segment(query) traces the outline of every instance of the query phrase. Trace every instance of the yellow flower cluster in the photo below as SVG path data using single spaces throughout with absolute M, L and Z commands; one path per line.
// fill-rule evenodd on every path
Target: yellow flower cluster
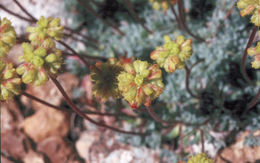
M 159 66 L 164 68 L 166 72 L 173 72 L 177 69 L 181 69 L 185 67 L 185 60 L 189 59 L 192 54 L 192 48 L 191 43 L 192 45 L 192 41 L 191 39 L 185 40 L 186 39 L 182 36 L 178 36 L 175 41 L 172 41 L 170 37 L 167 34 L 164 38 L 165 44 L 162 46 L 156 48 L 150 55 L 151 59 L 156 61 Z
M 202 153 L 201 153 L 199 154 L 198 154 L 194 156 L 190 157 L 187 163 L 214 163 L 214 161 L 212 159 L 208 158 L 206 154 Z
M 5 57 L 8 52 L 11 48 L 16 42 L 16 33 L 9 20 L 5 18 L 1 19 L 0 20 L 0 57 Z
M 168 2 L 170 3 L 166 2 L 169 0 L 149 0 L 149 1 L 152 5 L 152 7 L 156 10 L 164 9 L 162 10 L 165 12 L 167 11 L 169 7 L 169 3 L 172 4 L 176 4 L 178 0 L 172 0 Z
M 125 100 L 127 100 L 132 108 L 138 108 L 143 102 L 145 106 L 150 106 L 152 100 L 153 100 L 159 96 L 162 92 L 164 88 L 164 85 L 162 81 L 162 73 L 158 65 L 156 64 L 151 65 L 147 61 L 135 60 L 134 62 L 126 64 L 123 65 L 124 71 L 123 71 L 119 74 L 117 78 L 118 80 L 118 88 L 120 91 Z
M 260 11 L 259 13 L 260 7 L 260 1 L 258 0 L 239 0 L 237 4 L 237 6 L 240 10 L 241 8 L 240 15 L 243 17 L 247 15 L 252 15 L 251 18 L 251 22 L 257 26 L 260 26 Z
M 9 99 L 13 97 L 13 95 L 17 95 L 19 94 L 21 90 L 20 86 L 21 84 L 21 80 L 17 75 L 15 69 L 11 63 L 5 63 L 0 57 L 0 101 L 8 100 Z

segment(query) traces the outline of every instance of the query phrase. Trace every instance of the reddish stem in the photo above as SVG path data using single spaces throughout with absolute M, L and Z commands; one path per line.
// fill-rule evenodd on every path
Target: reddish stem
M 202 147 L 202 153 L 206 152 L 205 151 L 205 147 L 204 138 L 204 132 L 201 128 L 200 130 L 201 141 Z
M 260 94 L 260 88 L 257 94 L 252 101 L 251 101 L 249 106 L 247 107 L 245 112 L 246 112 L 252 108 L 259 102 Z
M 143 22 L 141 20 L 138 15 L 135 11 L 133 6 L 130 0 L 125 0 L 126 5 L 128 9 L 132 14 L 137 22 L 140 24 L 141 24 L 141 25 L 148 33 L 152 34 L 153 32 L 147 28 Z
M 32 21 L 36 22 L 38 20 L 26 10 L 17 0 L 13 0 L 25 14 L 30 17 Z
M 240 69 L 243 76 L 246 80 L 246 81 L 250 83 L 251 82 L 252 82 L 247 73 L 246 70 L 245 66 L 247 57 L 247 49 L 250 47 L 254 40 L 258 27 L 256 26 L 254 26 L 251 33 L 246 47 L 243 54 L 241 62 L 241 66 Z
M 57 41 L 73 53 L 73 55 L 74 55 L 80 58 L 80 59 L 86 66 L 86 67 L 90 68 L 90 66 L 88 62 L 84 59 L 82 55 L 79 54 L 72 48 L 64 42 L 62 41 Z
M 134 132 L 129 131 L 125 131 L 120 129 L 115 128 L 111 126 L 109 126 L 105 124 L 97 122 L 92 119 L 79 110 L 75 104 L 74 106 L 74 104 L 69 97 L 63 88 L 57 80 L 57 79 L 53 77 L 50 74 L 50 77 L 53 82 L 58 89 L 62 94 L 64 98 L 67 103 L 73 110 L 74 111 L 80 116 L 85 119 L 94 124 L 105 128 L 111 129 L 111 130 L 126 134 L 138 135 L 142 135 L 143 136 L 147 134 Z

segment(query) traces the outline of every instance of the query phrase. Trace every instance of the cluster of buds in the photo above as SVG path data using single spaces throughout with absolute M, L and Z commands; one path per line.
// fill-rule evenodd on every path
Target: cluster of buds
M 8 100 L 9 99 L 13 97 L 13 95 L 17 95 L 20 93 L 21 89 L 20 87 L 21 83 L 21 79 L 18 77 L 17 76 L 15 69 L 11 63 L 5 63 L 1 58 L 0 63 L 0 101 Z
M 135 60 L 134 62 L 125 63 L 123 66 L 124 70 L 119 74 L 117 78 L 118 80 L 118 88 L 125 100 L 127 100 L 132 108 L 138 108 L 143 102 L 145 106 L 150 106 L 152 100 L 153 100 L 159 96 L 162 92 L 164 88 L 164 85 L 162 81 L 162 73 L 158 65 L 156 64 L 150 65 L 148 62 L 139 60 Z
M 162 46 L 156 48 L 150 55 L 150 57 L 151 59 L 156 61 L 159 66 L 164 68 L 166 72 L 173 72 L 177 70 L 175 69 L 181 69 L 185 67 L 185 60 L 189 59 L 192 54 L 192 48 L 191 43 L 192 45 L 192 41 L 191 39 L 185 40 L 186 39 L 182 36 L 178 36 L 173 42 L 171 39 L 167 34 L 164 38 L 165 44 Z
M 241 16 L 243 17 L 247 15 L 252 15 L 251 20 L 251 22 L 257 26 L 260 26 L 260 18 L 259 20 L 260 14 L 259 10 L 260 6 L 260 1 L 258 0 L 239 0 L 237 4 L 238 8 L 241 9 L 242 9 L 240 13 Z
M 105 100 L 106 100 L 111 97 L 112 98 L 118 98 L 121 96 L 120 95 L 117 84 L 117 77 L 123 69 L 122 68 L 120 64 L 115 58 L 110 58 L 106 63 L 98 62 L 93 66 L 91 68 L 91 78 L 94 83 L 93 90 L 93 92 L 95 96 L 103 98 Z
M 187 163 L 214 163 L 214 161 L 212 159 L 208 158 L 206 154 L 202 153 L 201 153 L 199 154 L 198 154 L 194 156 L 190 157 Z
M 48 80 L 48 74 L 56 75 L 61 67 L 63 62 L 62 53 L 60 50 L 56 49 L 56 44 L 54 39 L 59 40 L 61 37 L 63 28 L 60 24 L 60 19 L 47 18 L 41 17 L 37 23 L 38 27 L 28 27 L 27 32 L 31 32 L 29 36 L 31 43 L 23 43 L 22 46 L 23 50 L 23 54 L 19 59 L 25 63 L 20 65 L 17 69 L 17 73 L 22 76 L 22 81 L 26 84 L 32 83 L 37 86 L 45 84 Z
M 169 7 L 169 3 L 173 5 L 177 3 L 178 0 L 149 0 L 149 1 L 152 5 L 152 7 L 156 10 L 164 9 L 162 10 L 165 12 L 167 11 Z
M 55 18 L 55 19 L 51 17 L 48 18 L 42 17 L 41 16 L 37 23 L 37 26 L 35 27 L 28 27 L 26 31 L 30 33 L 29 38 L 29 40 L 33 42 L 37 42 L 43 40 L 44 40 L 47 38 L 51 38 L 56 40 L 60 40 L 61 39 L 63 35 L 63 31 L 64 27 L 60 25 L 60 20 L 59 18 Z
M 16 33 L 14 29 L 11 25 L 11 23 L 8 19 L 4 18 L 2 19 L 0 19 L 0 58 L 3 57 L 5 57 L 8 52 L 11 48 L 16 42 Z
M 258 69 L 260 68 L 260 42 L 258 42 L 256 47 L 249 48 L 247 51 L 250 56 L 254 56 L 254 60 L 255 61 L 251 62 L 253 68 Z

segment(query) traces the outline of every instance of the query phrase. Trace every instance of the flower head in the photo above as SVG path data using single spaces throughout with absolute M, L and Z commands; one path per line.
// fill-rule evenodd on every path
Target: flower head
M 214 163 L 214 161 L 212 159 L 208 158 L 206 154 L 202 153 L 201 153 L 199 154 L 198 154 L 194 156 L 190 157 L 187 163 Z
M 60 26 L 60 20 L 59 18 L 55 18 L 55 19 L 51 17 L 47 18 L 46 18 L 42 16 L 38 21 L 36 27 L 28 27 L 26 31 L 31 33 L 29 36 L 29 40 L 34 41 L 39 41 L 43 40 L 47 38 L 51 38 L 56 40 L 60 40 L 62 38 L 63 34 L 62 35 L 64 27 L 62 26 Z
M 164 88 L 164 85 L 162 81 L 162 73 L 158 65 L 156 64 L 151 65 L 147 62 L 146 61 L 136 60 L 136 61 L 124 65 L 124 71 L 121 72 L 118 76 L 118 87 L 121 92 L 124 99 L 128 101 L 132 108 L 136 108 L 139 107 L 143 102 L 145 106 L 150 106 L 151 101 L 158 97 L 162 92 Z
M 62 52 L 59 50 L 55 48 L 55 43 L 51 39 L 47 39 L 39 46 L 34 46 L 28 43 L 24 43 L 22 44 L 23 50 L 23 54 L 20 58 L 24 63 L 20 65 L 17 69 L 17 73 L 21 75 L 22 75 L 22 81 L 27 84 L 32 83 L 33 83 L 37 86 L 45 84 L 48 80 L 48 73 L 53 74 L 53 75 L 57 74 L 59 69 L 60 69 L 63 62 L 62 56 Z
M 164 68 L 166 72 L 173 72 L 177 69 L 181 69 L 185 67 L 185 60 L 189 59 L 192 54 L 192 48 L 191 43 L 192 45 L 192 41 L 191 39 L 185 40 L 186 39 L 182 36 L 178 36 L 175 41 L 172 41 L 170 37 L 167 34 L 164 38 L 165 44 L 162 46 L 156 48 L 150 55 L 151 59 L 156 61 L 159 66 Z
M 7 100 L 13 97 L 13 95 L 17 95 L 19 94 L 21 90 L 20 86 L 21 82 L 21 79 L 18 77 L 17 76 L 15 69 L 11 63 L 5 63 L 1 58 L 0 63 L 0 101 L 1 101 Z
M 243 10 L 240 11 L 240 15 L 243 17 L 247 15 L 252 15 L 251 18 L 251 22 L 257 26 L 260 26 L 260 11 L 259 13 L 260 5 L 260 1 L 258 0 L 239 0 L 237 4 L 238 8 Z
M 0 57 L 5 57 L 5 56 L 11 48 L 16 42 L 16 33 L 9 20 L 5 18 L 1 19 L 0 20 Z
M 99 62 L 96 63 L 91 69 L 91 78 L 94 83 L 93 90 L 94 95 L 102 98 L 106 100 L 111 97 L 113 98 L 117 98 L 120 97 L 119 91 L 117 85 L 117 77 L 122 70 L 123 70 L 121 66 L 117 64 L 119 63 L 118 62 L 115 58 L 111 58 L 110 60 L 105 63 Z
M 258 69 L 260 68 L 260 42 L 258 42 L 256 47 L 252 47 L 247 50 L 247 51 L 250 56 L 254 56 L 254 60 L 255 61 L 251 62 L 253 68 Z
M 156 10 L 160 10 L 162 8 L 165 13 L 168 9 L 169 7 L 169 5 L 167 1 L 169 0 L 149 0 L 149 1 L 152 5 L 152 7 Z M 171 4 L 176 4 L 178 0 L 171 0 L 170 3 Z

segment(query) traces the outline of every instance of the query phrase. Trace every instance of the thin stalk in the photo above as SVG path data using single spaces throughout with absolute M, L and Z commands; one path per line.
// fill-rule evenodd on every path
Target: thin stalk
M 88 62 L 84 59 L 82 55 L 79 54 L 72 48 L 64 42 L 62 41 L 57 41 L 73 53 L 73 55 L 74 55 L 80 58 L 80 59 L 86 66 L 86 67 L 90 68 L 90 66 Z
M 95 44 L 87 42 L 86 41 L 79 38 L 70 34 L 64 33 L 63 35 L 68 38 L 70 38 L 75 41 L 80 42 L 95 49 L 98 50 L 98 48 Z
M 240 69 L 242 74 L 246 81 L 250 83 L 252 82 L 247 73 L 246 70 L 245 66 L 247 57 L 247 50 L 251 45 L 253 42 L 256 35 L 256 33 L 258 29 L 258 27 L 256 26 L 254 26 L 251 33 L 246 47 L 243 54 L 241 62 L 241 66 Z
M 246 112 L 252 108 L 259 102 L 260 96 L 260 88 L 258 92 L 252 101 L 250 103 L 248 107 L 247 107 L 245 112 Z
M 189 81 L 190 77 L 191 70 L 186 66 L 185 65 L 186 75 L 185 82 L 185 86 L 187 91 L 191 96 L 195 98 L 200 98 L 192 92 L 189 86 L 190 84 L 189 82 L 190 80 Z
M 177 22 L 177 23 L 179 30 L 182 30 L 183 29 L 182 24 L 179 17 L 176 12 L 173 5 L 168 1 L 168 5 L 170 6 L 171 10 L 174 15 Z
M 49 103 L 43 100 L 28 93 L 24 92 L 20 95 L 26 96 L 24 97 L 30 98 L 30 99 L 38 102 L 51 108 L 61 111 L 66 112 L 70 112 L 71 114 L 71 111 L 69 110 L 63 109 L 60 107 Z M 81 111 L 85 114 L 95 115 L 104 116 L 112 116 L 114 117 L 123 116 L 131 118 L 135 118 L 137 117 L 123 114 L 105 113 L 101 112 L 87 111 Z
M 197 124 L 193 124 L 180 121 L 173 121 L 175 120 L 171 121 L 167 121 L 163 120 L 157 116 L 155 112 L 153 111 L 151 107 L 146 107 L 148 112 L 153 119 L 158 122 L 164 125 L 167 125 L 167 127 L 171 126 L 170 127 L 178 125 L 181 125 L 192 126 Z
M 105 124 L 101 123 L 95 121 L 85 114 L 80 111 L 80 108 L 79 110 L 75 104 L 74 106 L 74 104 L 69 97 L 63 88 L 57 80 L 57 79 L 53 77 L 50 74 L 50 77 L 53 82 L 58 89 L 62 94 L 64 98 L 67 103 L 78 115 L 92 123 L 99 126 L 110 129 L 114 131 L 116 131 L 120 133 L 136 135 L 140 135 L 144 136 L 146 134 L 142 133 L 139 133 L 135 132 L 127 131 L 112 127 L 113 126 L 109 126 Z
M 133 6 L 130 0 L 125 0 L 126 5 L 127 9 L 128 9 L 135 19 L 148 33 L 152 34 L 153 32 L 152 31 L 148 29 L 149 28 L 145 26 L 144 22 L 142 22 L 138 15 L 135 11 Z
M 16 13 L 15 13 L 12 11 L 6 8 L 2 5 L 0 3 L 0 8 L 2 9 L 6 12 L 16 17 L 21 19 L 22 20 L 26 21 L 30 23 L 34 23 L 34 21 L 28 18 L 22 16 Z
M 31 20 L 33 20 L 35 22 L 38 20 L 26 10 L 17 0 L 13 0 L 25 14 L 31 18 Z
M 201 150 L 203 154 L 205 152 L 205 148 L 204 137 L 204 132 L 201 128 L 200 130 L 200 134 L 202 147 Z
M 184 9 L 184 5 L 183 0 L 178 0 L 178 8 L 180 21 L 182 25 L 184 30 L 191 36 L 200 42 L 204 42 L 206 41 L 202 38 L 198 36 L 197 36 L 191 32 L 186 23 L 186 19 Z

